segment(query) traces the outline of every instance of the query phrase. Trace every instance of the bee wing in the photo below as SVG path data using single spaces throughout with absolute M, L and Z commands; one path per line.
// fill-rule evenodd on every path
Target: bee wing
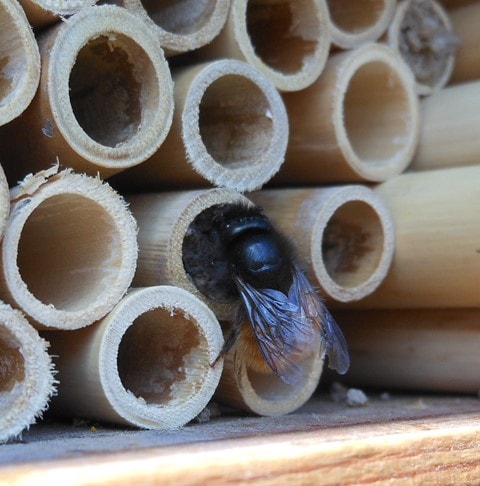
M 289 294 L 289 300 L 295 303 L 305 311 L 308 317 L 314 321 L 319 327 L 321 331 L 323 340 L 324 351 L 328 358 L 328 362 L 329 368 L 336 370 L 339 374 L 343 374 L 348 371 L 350 364 L 350 359 L 346 340 L 341 330 L 317 293 L 301 269 L 296 266 L 293 275 L 293 282 Z

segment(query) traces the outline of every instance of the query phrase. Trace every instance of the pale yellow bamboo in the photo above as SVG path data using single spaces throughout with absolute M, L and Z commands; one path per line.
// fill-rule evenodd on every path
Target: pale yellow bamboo
M 335 317 L 348 339 L 352 365 L 345 378 L 346 382 L 355 386 L 373 386 L 388 391 L 394 389 L 464 393 L 477 393 L 480 389 L 480 355 L 478 351 L 480 344 L 480 309 L 464 309 L 428 310 L 389 310 L 344 312 L 336 313 Z
M 421 105 L 422 126 L 417 151 L 411 163 L 411 168 L 417 170 L 426 170 L 449 167 L 471 165 L 476 165 L 480 163 L 480 140 L 478 129 L 480 122 L 480 81 L 449 86 L 422 100 Z
M 332 36 L 332 43 L 336 46 L 345 49 L 356 48 L 363 44 L 378 40 L 387 29 L 394 15 L 397 1 L 395 0 L 327 0 L 328 10 L 329 10 Z
M 0 297 L 26 314 L 32 324 L 40 328 L 75 329 L 88 325 L 102 317 L 111 309 L 128 289 L 135 271 L 137 255 L 136 224 L 123 199 L 100 179 L 65 171 L 57 174 L 55 166 L 50 171 L 26 178 L 24 182 L 12 190 L 12 202 L 10 215 L 1 247 Z
M 0 126 L 9 122 L 21 114 L 29 104 L 34 96 L 39 83 L 40 75 L 40 56 L 38 46 L 30 26 L 24 12 L 17 2 L 8 0 L 0 0 Z
M 7 175 L 11 181 L 19 180 L 28 173 L 44 169 L 58 158 L 61 164 L 89 174 L 107 176 L 139 163 L 153 154 L 164 139 L 170 126 L 173 112 L 173 88 L 169 69 L 155 31 L 136 16 L 119 7 L 105 5 L 86 8 L 69 19 L 50 28 L 38 37 L 42 59 L 42 73 L 39 91 L 26 111 L 0 133 L 3 142 L 0 151 Z
M 322 71 L 329 53 L 330 43 L 330 34 L 328 12 L 325 0 L 284 0 L 280 1 L 250 0 L 232 0 L 229 15 L 224 28 L 211 43 L 199 51 L 200 56 L 212 59 L 227 58 L 239 59 L 249 63 L 274 83 L 277 88 L 283 91 L 300 90 L 312 84 Z
M 87 328 L 75 331 L 50 331 L 45 333 L 52 345 L 52 353 L 58 356 L 57 361 L 59 386 L 57 395 L 52 402 L 52 412 L 73 417 L 82 417 L 151 429 L 177 428 L 184 425 L 195 417 L 209 402 L 217 386 L 222 370 L 222 361 L 212 368 L 211 364 L 221 351 L 223 338 L 220 326 L 211 310 L 203 303 L 183 289 L 167 286 L 157 286 L 131 290 L 104 319 Z
M 384 199 L 392 214 L 396 235 L 393 261 L 388 275 L 376 291 L 355 305 L 366 308 L 456 308 L 480 306 L 480 295 L 478 288 L 480 269 L 480 194 L 479 190 L 480 166 L 437 170 L 404 174 L 379 185 L 376 190 Z
M 412 73 L 403 61 L 386 46 L 377 44 L 370 44 L 363 47 L 335 54 L 331 56 L 322 75 L 312 86 L 300 92 L 284 94 L 290 125 L 290 136 L 286 159 L 274 181 L 284 183 L 351 182 L 363 180 L 382 181 L 402 172 L 410 162 L 417 144 L 420 127 L 418 99 L 415 90 L 415 83 Z
M 356 301 L 372 293 L 381 283 L 389 270 L 394 250 L 394 230 L 391 216 L 381 197 L 365 186 L 346 185 L 327 188 L 308 188 L 265 190 L 250 194 L 249 198 L 256 204 L 262 207 L 275 226 L 291 239 L 298 253 L 300 263 L 305 267 L 314 286 L 319 288 L 321 294 L 331 300 L 346 302 Z
M 0 301 L 0 443 L 19 435 L 39 418 L 48 405 L 50 397 L 55 391 L 55 382 L 52 362 L 48 351 L 48 343 L 42 339 L 21 313 Z

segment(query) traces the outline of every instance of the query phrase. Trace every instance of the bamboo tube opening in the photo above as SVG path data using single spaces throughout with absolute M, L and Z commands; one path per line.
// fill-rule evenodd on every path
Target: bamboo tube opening
M 21 383 L 25 378 L 25 371 L 24 358 L 20 350 L 21 344 L 8 329 L 0 328 L 0 403 L 2 402 L 1 395 L 7 393 L 13 389 L 15 385 Z

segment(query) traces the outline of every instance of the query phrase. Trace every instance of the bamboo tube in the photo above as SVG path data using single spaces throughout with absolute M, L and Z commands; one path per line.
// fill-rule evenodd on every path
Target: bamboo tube
M 440 3 L 434 0 L 404 0 L 398 4 L 393 20 L 388 28 L 387 41 L 390 48 L 399 54 L 411 69 L 416 79 L 416 88 L 419 95 L 428 95 L 444 87 L 449 81 L 454 65 L 458 40 L 453 31 L 448 13 Z
M 330 16 L 332 43 L 339 48 L 346 49 L 356 48 L 363 44 L 378 40 L 387 29 L 394 16 L 397 0 L 327 0 L 327 3 Z
M 0 0 L 0 126 L 9 122 L 21 114 L 27 107 L 34 96 L 39 83 L 40 75 L 40 56 L 38 46 L 30 26 L 22 9 L 16 2 L 9 0 Z
M 290 238 L 304 264 L 312 283 L 320 288 L 321 293 L 330 300 L 345 302 L 357 301 L 372 293 L 381 283 L 387 275 L 393 256 L 394 248 L 394 229 L 391 216 L 381 197 L 365 186 L 346 185 L 327 188 L 305 188 L 266 190 L 250 194 L 249 199 L 262 208 L 277 228 Z
M 133 188 L 147 189 L 199 187 L 211 184 L 241 191 L 258 189 L 278 171 L 284 159 L 288 138 L 288 119 L 282 99 L 271 82 L 246 63 L 234 60 L 221 60 L 185 68 L 174 74 L 175 90 L 175 112 L 171 130 L 162 146 L 149 160 L 129 170 L 112 180 L 113 184 L 127 191 Z
M 232 0 L 229 15 L 223 30 L 210 44 L 199 51 L 200 56 L 211 59 L 232 58 L 245 61 L 271 80 L 278 89 L 284 91 L 294 91 L 303 89 L 312 84 L 322 72 L 330 50 L 330 34 L 328 12 L 325 0 L 283 0 L 279 1 L 251 0 Z
M 418 147 L 410 167 L 415 170 L 426 170 L 458 166 L 477 165 L 480 161 L 480 140 L 478 136 L 478 128 L 480 121 L 480 81 L 449 86 L 421 101 L 421 107 L 422 125 Z
M 127 290 L 134 275 L 137 255 L 136 224 L 122 198 L 99 179 L 64 171 L 57 174 L 55 167 L 48 171 L 26 178 L 24 182 L 12 190 L 12 206 L 1 248 L 0 297 L 13 306 L 19 308 L 29 317 L 29 321 L 38 328 L 74 329 L 88 325 L 102 317 L 111 309 Z
M 39 91 L 27 110 L 2 133 L 2 154 L 8 179 L 13 182 L 32 172 L 46 168 L 58 158 L 60 163 L 91 175 L 99 173 L 105 177 L 141 162 L 154 153 L 165 137 L 170 127 L 173 110 L 173 89 L 170 73 L 155 31 L 134 15 L 119 7 L 104 5 L 84 9 L 70 19 L 53 27 L 38 37 L 42 59 L 42 74 Z
M 417 144 L 420 129 L 418 100 L 413 77 L 405 63 L 387 47 L 379 44 L 372 44 L 332 55 L 321 77 L 309 88 L 301 92 L 284 94 L 290 125 L 290 138 L 285 161 L 280 172 L 273 182 L 298 183 L 382 181 L 402 172 L 410 162 Z
M 53 377 L 53 367 L 50 356 L 47 351 L 48 345 L 30 325 L 20 311 L 14 309 L 0 301 L 0 411 L 0 443 L 15 437 L 35 422 L 47 407 L 50 397 L 55 392 L 55 381 Z
M 82 417 L 151 429 L 180 427 L 195 417 L 207 404 L 213 395 L 221 375 L 222 365 L 220 361 L 214 368 L 210 365 L 219 354 L 224 342 L 220 326 L 214 315 L 207 306 L 183 289 L 167 286 L 160 286 L 140 289 L 132 289 L 103 320 L 87 328 L 75 331 L 48 331 L 53 351 L 57 356 L 59 385 L 58 395 L 52 400 L 52 412 L 75 417 Z
M 478 288 L 480 269 L 480 194 L 478 188 L 480 166 L 406 173 L 383 183 L 375 189 L 384 199 L 392 214 L 396 234 L 394 255 L 390 271 L 378 289 L 356 305 L 365 308 L 459 308 L 480 306 L 480 295 Z
M 8 183 L 4 172 L 1 163 L 0 165 L 0 242 L 3 237 L 6 227 L 7 221 L 10 211 L 10 200 Z
M 348 341 L 352 362 L 350 370 L 345 378 L 348 383 L 354 385 L 380 387 L 387 390 L 396 389 L 462 393 L 477 393 L 480 389 L 480 379 L 478 371 L 480 366 L 480 356 L 478 352 L 480 344 L 480 309 L 416 310 L 385 310 L 336 313 L 335 317 L 342 327 Z
M 219 34 L 226 21 L 230 5 L 230 0 L 208 0 L 204 1 L 192 0 L 173 0 L 166 2 L 157 2 L 153 0 L 115 0 L 116 4 L 126 8 L 140 17 L 146 22 L 154 26 L 160 39 L 161 44 L 168 56 L 192 51 L 208 44 Z

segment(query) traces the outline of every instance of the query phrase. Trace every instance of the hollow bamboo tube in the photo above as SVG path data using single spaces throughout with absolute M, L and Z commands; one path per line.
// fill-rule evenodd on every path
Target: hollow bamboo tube
M 295 183 L 382 181 L 402 172 L 410 162 L 417 144 L 420 126 L 418 101 L 413 76 L 403 61 L 387 47 L 379 44 L 371 44 L 366 46 L 332 55 L 321 77 L 309 88 L 301 92 L 287 93 L 283 96 L 289 117 L 290 137 L 285 161 L 280 172 L 272 182 Z
M 180 427 L 194 418 L 207 404 L 216 389 L 222 370 L 221 361 L 213 368 L 211 364 L 219 354 L 223 344 L 223 338 L 220 326 L 213 313 L 207 306 L 185 290 L 169 286 L 157 286 L 131 290 L 102 321 L 83 329 L 75 331 L 50 331 L 46 333 L 51 342 L 53 353 L 58 356 L 57 363 L 59 384 L 58 394 L 52 401 L 52 412 L 75 417 L 82 417 L 151 429 Z
M 480 140 L 478 136 L 478 128 L 480 121 L 480 81 L 449 86 L 421 101 L 421 109 L 422 125 L 418 147 L 410 166 L 413 170 L 426 170 L 458 166 L 477 165 L 480 161 Z
M 116 4 L 124 7 L 139 16 L 146 22 L 152 25 L 157 31 L 161 44 L 168 56 L 192 51 L 208 44 L 220 33 L 226 21 L 230 5 L 230 0 L 208 0 L 204 1 L 192 0 L 172 0 L 165 2 L 159 2 L 155 0 L 115 0 Z
M 17 2 L 6 0 L 0 0 L 0 126 L 9 122 L 21 114 L 27 107 L 33 98 L 39 83 L 40 75 L 40 56 L 38 46 L 25 14 Z
M 235 203 L 252 204 L 247 198 L 232 190 L 220 188 L 205 190 L 168 192 L 150 194 L 141 194 L 129 196 L 127 200 L 138 225 L 138 238 L 139 252 L 137 269 L 133 281 L 133 286 L 138 287 L 167 284 L 184 288 L 206 303 L 215 313 L 219 319 L 231 319 L 235 316 L 236 305 L 225 303 L 220 303 L 208 298 L 196 288 L 185 269 L 183 261 L 183 243 L 190 226 L 196 217 L 213 206 L 228 203 Z
M 327 188 L 270 189 L 249 194 L 249 199 L 262 208 L 277 228 L 291 239 L 313 283 L 320 288 L 320 292 L 329 299 L 344 302 L 356 301 L 373 292 L 385 278 L 392 260 L 394 248 L 394 230 L 391 215 L 380 197 L 366 186 L 345 185 Z
M 146 189 L 200 187 L 212 184 L 241 191 L 258 189 L 278 171 L 284 159 L 288 138 L 288 119 L 282 99 L 271 82 L 246 63 L 234 60 L 219 60 L 182 69 L 174 74 L 175 90 L 175 112 L 171 130 L 162 146 L 149 160 L 119 175 L 111 183 L 123 189 Z
M 90 324 L 102 317 L 112 308 L 127 290 L 135 272 L 137 253 L 136 224 L 123 199 L 106 184 L 99 179 L 64 171 L 57 174 L 55 169 L 26 178 L 24 183 L 11 190 L 12 202 L 10 215 L 1 247 L 0 297 L 13 306 L 21 309 L 28 317 L 30 322 L 38 328 L 76 329 Z
M 230 11 L 224 28 L 212 42 L 199 51 L 200 56 L 212 59 L 227 58 L 239 59 L 247 62 L 272 81 L 280 91 L 294 91 L 303 89 L 312 84 L 322 72 L 329 53 L 330 45 L 330 34 L 328 12 L 325 0 L 282 0 L 278 1 L 252 0 L 232 0 Z
M 164 139 L 170 127 L 173 110 L 173 89 L 170 72 L 154 29 L 145 24 L 136 16 L 119 7 L 106 5 L 86 8 L 70 19 L 51 28 L 38 37 L 42 59 L 42 73 L 39 90 L 28 109 L 8 127 L 8 131 L 1 133 L 3 143 L 0 152 L 4 161 L 7 176 L 12 183 L 30 173 L 46 168 L 58 158 L 61 164 L 92 175 L 100 174 L 105 177 L 141 162 L 153 154 Z
M 378 289 L 356 305 L 365 308 L 457 308 L 480 306 L 480 295 L 478 288 L 480 269 L 480 195 L 479 190 L 480 166 L 473 166 L 403 174 L 380 185 L 375 189 L 391 211 L 395 229 L 395 251 L 390 271 Z
M 401 56 L 410 68 L 415 76 L 417 93 L 421 95 L 428 95 L 444 87 L 449 81 L 454 65 L 458 40 L 453 31 L 449 16 L 445 8 L 438 2 L 434 0 L 404 0 L 398 4 L 394 18 L 389 27 L 387 37 L 388 45 Z
M 394 15 L 397 1 L 395 0 L 327 0 L 327 3 L 330 16 L 332 43 L 339 48 L 346 49 L 356 48 L 363 44 L 378 40 L 387 29 Z
M 480 344 L 480 309 L 408 310 L 387 310 L 346 312 L 336 313 L 335 317 L 341 326 L 349 343 L 352 364 L 348 373 L 345 377 L 346 381 L 352 385 L 380 387 L 384 390 L 398 389 L 443 392 L 479 393 L 480 387 L 480 356 L 478 352 Z
M 47 407 L 50 397 L 55 392 L 55 381 L 53 377 L 53 367 L 50 356 L 47 351 L 48 345 L 28 322 L 20 311 L 14 309 L 0 301 L 0 411 L 0 443 L 15 437 L 34 423 Z

